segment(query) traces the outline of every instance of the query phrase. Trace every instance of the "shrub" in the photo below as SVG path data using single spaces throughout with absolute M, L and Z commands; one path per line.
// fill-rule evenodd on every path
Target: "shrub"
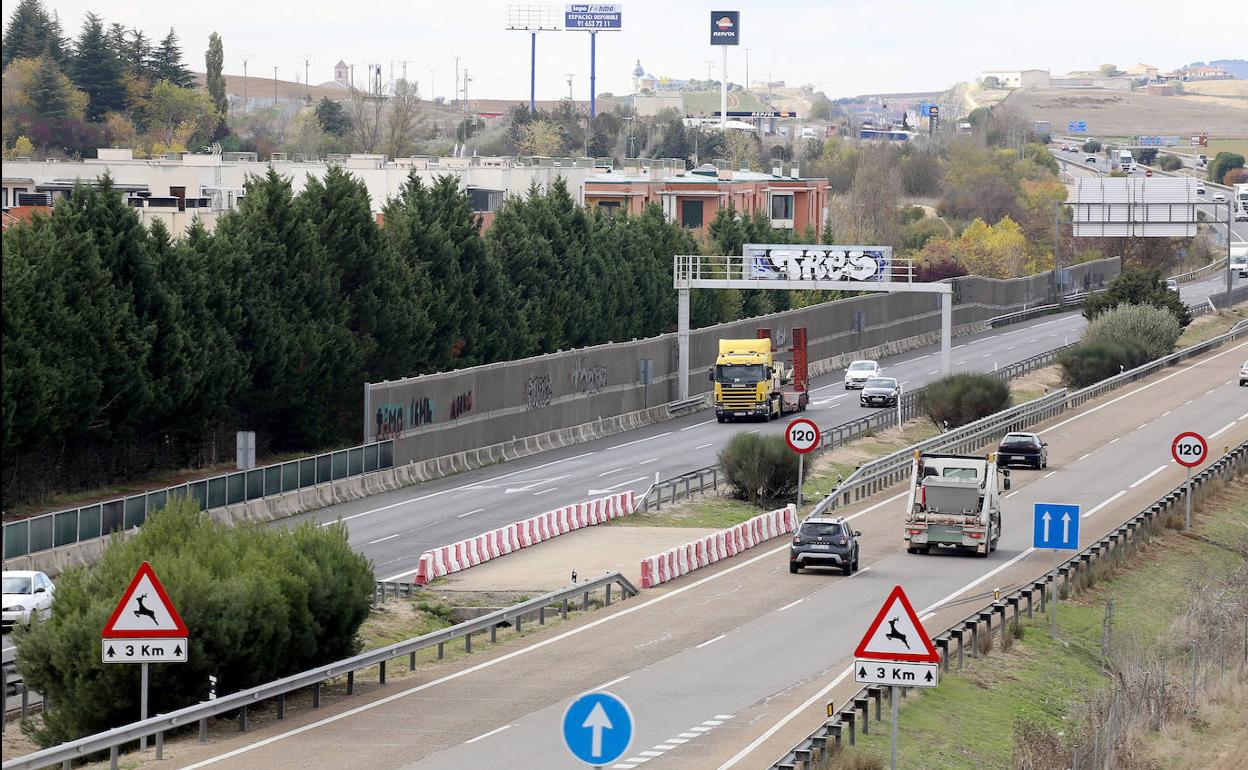
M 1233 169 L 1245 167 L 1245 159 L 1242 154 L 1230 152 L 1218 152 L 1209 164 L 1207 180 L 1214 182 L 1219 182 L 1223 180 L 1227 173 Z
M 1131 270 L 1123 272 L 1110 283 L 1105 292 L 1091 296 L 1084 303 L 1083 315 L 1090 321 L 1094 320 L 1097 316 L 1123 304 L 1140 305 L 1151 305 L 1169 310 L 1178 320 L 1182 328 L 1191 322 L 1191 314 L 1178 294 L 1166 287 L 1160 271 L 1154 270 Z
M 1102 145 L 1098 140 L 1089 140 L 1082 145 L 1082 150 L 1087 153 L 1096 153 L 1101 151 Z
M 1183 165 L 1182 161 L 1177 155 L 1167 153 L 1161 155 L 1158 159 L 1157 164 L 1161 170 L 1168 171 L 1175 171 L 1181 169 Z
M 186 664 L 152 664 L 149 713 L 171 712 L 206 698 L 209 674 L 218 677 L 218 694 L 237 691 L 357 653 L 357 630 L 368 614 L 374 579 L 370 562 L 350 548 L 344 524 L 320 528 L 310 523 L 291 531 L 255 526 L 225 527 L 198 510 L 198 505 L 180 497 L 155 514 L 128 540 L 115 538 L 95 567 L 67 569 L 57 579 L 57 599 L 50 619 L 16 635 L 20 671 L 30 687 L 50 696 L 54 705 L 33 737 L 45 746 L 135 721 L 138 713 L 140 666 L 102 664 L 100 632 L 141 562 L 150 561 L 190 632 Z
M 796 496 L 798 456 L 789 449 L 782 436 L 741 432 L 734 435 L 719 454 L 719 464 L 723 468 L 734 497 L 748 501 L 753 504 L 763 504 L 769 501 L 784 501 Z
M 1067 387 L 1085 387 L 1117 374 L 1126 369 L 1131 369 L 1148 360 L 1148 355 L 1144 348 L 1136 343 L 1104 342 L 1084 342 L 1062 351 L 1059 355 L 1057 361 L 1062 370 L 1062 380 Z
M 1174 315 L 1169 310 L 1150 305 L 1136 305 L 1124 304 L 1097 316 L 1089 325 L 1082 338 L 1084 342 L 1134 343 L 1143 348 L 1148 361 L 1169 354 L 1182 333 L 1182 328 Z
M 942 378 L 926 386 L 919 394 L 919 408 L 938 428 L 947 422 L 949 429 L 961 426 L 1007 408 L 1012 401 L 1008 384 L 990 375 L 963 373 Z

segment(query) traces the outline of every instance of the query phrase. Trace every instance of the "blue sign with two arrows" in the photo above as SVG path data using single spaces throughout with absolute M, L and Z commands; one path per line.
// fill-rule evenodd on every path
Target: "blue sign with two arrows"
M 579 760 L 587 764 L 599 766 L 611 763 L 626 753 L 631 742 L 634 729 L 634 723 L 630 710 L 619 697 L 603 692 L 594 692 L 582 696 L 571 703 L 565 712 L 562 725 L 562 733 L 568 750 Z
M 1042 548 L 1055 549 L 1078 550 L 1079 538 L 1080 506 L 1074 505 L 1043 503 L 1036 503 L 1034 507 L 1033 536 L 1033 547 L 1038 549 Z

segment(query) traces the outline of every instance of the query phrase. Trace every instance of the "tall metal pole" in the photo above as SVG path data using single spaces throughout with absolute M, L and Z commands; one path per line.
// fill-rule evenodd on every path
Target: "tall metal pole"
M 726 130 L 727 94 L 727 78 L 726 74 L 727 66 L 727 46 L 721 46 L 722 55 L 721 74 L 720 124 L 721 130 Z
M 951 372 L 951 365 L 950 361 L 951 355 L 952 313 L 952 291 L 940 293 L 941 309 L 941 368 L 942 376 L 948 376 Z
M 1192 492 L 1191 479 L 1191 467 L 1186 467 L 1185 496 L 1185 531 L 1191 529 Z
M 678 293 L 678 398 L 682 400 L 689 397 L 689 351 L 690 329 L 690 288 L 679 288 Z
M 1231 198 L 1227 203 L 1227 221 L 1226 225 L 1227 235 L 1227 254 L 1226 279 L 1226 307 L 1229 313 L 1232 305 L 1231 298 L 1232 284 L 1233 280 L 1230 262 L 1231 250 L 1232 226 L 1233 213 L 1231 200 L 1235 200 L 1233 194 Z M 1234 191 L 1234 187 L 1232 187 L 1232 194 Z
M 140 706 L 140 721 L 146 720 L 148 713 L 149 668 L 149 664 L 146 662 L 141 663 L 141 683 Z M 147 739 L 146 736 L 139 738 L 139 747 L 140 751 L 146 750 L 147 744 Z
M 278 66 L 274 66 L 274 107 L 276 108 L 277 104 L 278 94 L 277 96 L 278 86 Z
M 591 59 L 590 82 L 590 117 L 591 121 L 595 119 L 596 113 L 596 31 L 591 31 Z
M 1056 612 L 1058 597 L 1058 553 L 1055 548 L 1053 551 L 1052 588 L 1052 595 L 1050 605 L 1050 629 L 1051 639 L 1056 641 L 1057 637 Z
M 799 453 L 798 483 L 797 486 L 797 501 L 796 506 L 799 512 L 802 505 L 802 492 L 804 468 L 804 453 Z
M 897 727 L 899 712 L 898 686 L 890 686 L 890 693 L 891 722 L 890 759 L 890 770 L 896 770 L 897 766 Z
M 535 112 L 535 67 L 536 45 L 536 31 L 531 32 L 531 60 L 530 83 L 530 113 Z

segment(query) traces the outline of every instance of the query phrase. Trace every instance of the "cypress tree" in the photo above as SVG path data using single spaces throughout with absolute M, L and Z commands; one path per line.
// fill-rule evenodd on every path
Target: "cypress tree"
M 70 73 L 71 78 L 79 89 L 87 93 L 89 100 L 86 111 L 87 121 L 100 121 L 106 113 L 124 109 L 126 102 L 126 91 L 122 76 L 122 65 L 106 39 L 101 19 L 93 13 L 88 13 L 76 45 Z
M 223 73 L 223 62 L 224 58 L 222 38 L 215 30 L 210 36 L 208 49 L 206 53 L 206 81 L 207 89 L 212 98 L 218 112 L 223 118 L 228 112 L 228 103 L 226 93 L 226 85 Z

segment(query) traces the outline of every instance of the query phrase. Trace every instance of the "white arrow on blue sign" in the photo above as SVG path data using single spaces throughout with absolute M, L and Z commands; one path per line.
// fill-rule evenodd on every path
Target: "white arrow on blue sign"
M 633 717 L 626 704 L 616 696 L 605 692 L 594 692 L 582 696 L 571 703 L 565 712 L 562 724 L 562 731 L 565 744 L 574 757 L 588 765 L 604 765 L 613 762 L 626 753 L 631 743 L 634 727 Z
M 1033 535 L 1033 547 L 1038 549 L 1042 548 L 1055 549 L 1078 550 L 1079 538 L 1080 506 L 1075 505 L 1044 503 L 1035 503 L 1034 508 Z

